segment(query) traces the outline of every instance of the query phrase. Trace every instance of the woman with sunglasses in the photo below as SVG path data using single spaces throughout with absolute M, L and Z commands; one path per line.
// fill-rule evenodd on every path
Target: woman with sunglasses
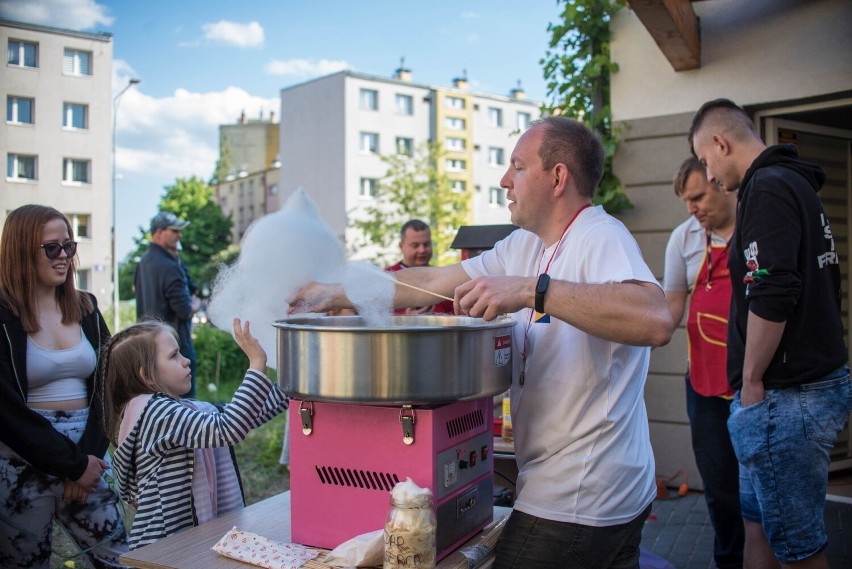
M 127 539 L 116 496 L 104 480 L 104 471 L 109 468 L 107 453 L 108 440 L 103 430 L 101 397 L 94 389 L 99 353 L 110 334 L 92 295 L 76 290 L 74 282 L 76 245 L 70 221 L 54 208 L 38 205 L 24 205 L 8 214 L 0 239 L 0 567 L 50 567 L 53 519 L 62 525 L 95 567 L 119 567 L 118 556 L 127 551 Z

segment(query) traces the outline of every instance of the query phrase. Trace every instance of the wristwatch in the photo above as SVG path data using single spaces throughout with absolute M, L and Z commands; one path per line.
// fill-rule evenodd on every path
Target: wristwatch
M 544 314 L 544 297 L 547 291 L 550 281 L 550 276 L 546 273 L 544 273 L 539 276 L 535 290 L 535 311 Z

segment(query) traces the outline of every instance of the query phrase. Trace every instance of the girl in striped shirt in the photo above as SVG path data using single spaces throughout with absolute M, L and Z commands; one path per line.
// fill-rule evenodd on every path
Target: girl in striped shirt
M 103 361 L 105 431 L 117 448 L 112 459 L 122 498 L 137 508 L 130 532 L 130 548 L 135 549 L 186 528 L 201 524 L 227 512 L 244 506 L 241 487 L 231 446 L 243 440 L 250 429 L 258 427 L 288 408 L 288 399 L 265 374 L 267 354 L 250 332 L 249 323 L 235 319 L 233 325 L 235 340 L 248 357 L 250 366 L 232 401 L 220 410 L 211 404 L 194 400 L 182 400 L 179 395 L 188 392 L 191 379 L 189 361 L 180 354 L 175 330 L 162 322 L 141 322 L 129 327 L 112 337 Z

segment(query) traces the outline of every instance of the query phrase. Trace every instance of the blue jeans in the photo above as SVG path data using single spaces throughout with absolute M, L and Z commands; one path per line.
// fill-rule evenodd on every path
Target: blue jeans
M 819 381 L 783 389 L 766 390 L 764 399 L 753 405 L 741 408 L 739 392 L 735 395 L 728 424 L 734 448 L 740 463 L 740 493 L 742 513 L 745 519 L 761 524 L 775 556 L 784 564 L 806 559 L 822 551 L 828 545 L 824 524 L 824 508 L 831 451 L 839 431 L 843 429 L 852 411 L 852 388 L 848 367 L 844 366 Z
M 720 397 L 706 397 L 695 392 L 686 373 L 686 401 L 691 430 L 692 445 L 697 465 L 704 484 L 704 495 L 715 534 L 714 545 L 714 560 L 719 569 L 733 569 L 742 567 L 745 536 L 740 507 L 740 500 L 738 480 L 739 466 L 731 441 L 727 425 L 730 412 L 731 401 Z
M 595 527 L 543 519 L 515 510 L 511 514 L 497 545 L 494 569 L 638 569 L 642 528 L 651 511 L 650 505 L 633 520 L 624 524 L 604 527 Z

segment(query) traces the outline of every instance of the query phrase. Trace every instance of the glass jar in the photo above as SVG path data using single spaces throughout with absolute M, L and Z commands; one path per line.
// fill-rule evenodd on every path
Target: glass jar
M 395 500 L 392 496 L 384 530 L 384 558 L 383 569 L 413 568 L 420 569 L 434 569 L 436 565 L 436 538 L 437 524 L 432 495 L 422 494 L 403 500 Z

